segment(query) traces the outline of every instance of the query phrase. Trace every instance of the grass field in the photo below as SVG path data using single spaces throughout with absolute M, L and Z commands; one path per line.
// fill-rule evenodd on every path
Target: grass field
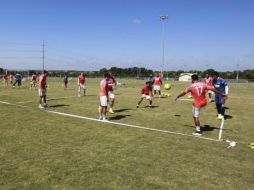
M 109 124 L 100 122 L 57 115 L 38 109 L 38 99 L 37 90 L 29 90 L 27 81 L 21 88 L 0 87 L 0 101 L 12 103 L 13 105 L 0 104 L 0 189 L 46 189 L 142 189 L 214 189 L 218 190 L 243 189 L 254 190 L 254 151 L 249 148 L 247 144 L 254 141 L 254 122 L 253 118 L 254 106 L 254 84 L 229 84 L 230 92 L 226 113 L 228 115 L 224 126 L 223 139 L 238 141 L 236 148 L 227 148 L 228 144 L 224 142 L 218 142 L 195 138 Z M 120 82 L 125 82 L 127 87 L 120 87 L 115 90 L 116 95 L 115 114 L 108 114 L 110 121 L 136 125 L 151 128 L 189 134 L 194 131 L 190 101 L 174 101 L 175 96 L 190 84 L 174 82 L 170 91 L 172 98 L 154 98 L 154 108 L 147 108 L 148 102 L 143 102 L 140 109 L 135 107 L 140 96 L 139 92 L 145 81 L 121 79 Z M 64 91 L 60 79 L 48 79 L 48 103 L 51 107 L 46 110 L 55 111 L 94 118 L 98 118 L 98 103 L 99 79 L 87 79 L 87 97 L 77 97 L 77 91 L 76 80 L 69 83 L 69 90 Z M 203 136 L 209 138 L 218 139 L 220 121 L 216 120 L 216 112 L 214 103 L 210 103 L 201 113 L 201 122 L 204 131 Z M 14 106 L 21 105 L 26 107 Z

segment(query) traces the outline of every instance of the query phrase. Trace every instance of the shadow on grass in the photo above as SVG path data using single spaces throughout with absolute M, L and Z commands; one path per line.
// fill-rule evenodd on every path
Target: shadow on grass
M 220 127 L 212 127 L 209 125 L 203 125 L 205 126 L 201 126 L 201 131 L 207 131 L 220 130 Z M 196 126 L 187 125 L 183 125 L 186 127 L 196 128 L 194 127 Z M 234 131 L 231 129 L 223 128 L 223 130 Z
M 158 108 L 160 106 L 156 106 L 152 105 L 151 107 L 147 105 L 148 106 L 144 106 L 144 108 L 149 108 L 153 109 L 154 108 Z
M 228 119 L 232 119 L 234 117 L 230 115 L 224 115 L 224 119 L 227 120 Z
M 181 117 L 181 115 L 177 114 L 173 115 L 176 117 Z
M 113 111 L 116 113 L 123 112 L 125 111 L 134 110 L 132 109 L 118 109 Z
M 70 105 L 62 104 L 58 104 L 54 105 L 50 105 L 50 108 L 54 108 L 61 107 L 68 106 Z
M 131 115 L 118 115 L 116 116 L 110 117 L 110 120 L 119 120 L 129 116 Z

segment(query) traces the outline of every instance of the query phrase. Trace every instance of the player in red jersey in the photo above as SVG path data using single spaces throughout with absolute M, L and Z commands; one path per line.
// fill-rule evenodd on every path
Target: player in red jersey
M 208 74 L 206 74 L 204 81 L 207 85 L 207 86 L 212 87 L 213 86 L 212 81 L 213 80 L 211 76 Z M 207 91 L 209 98 L 209 102 L 212 102 L 212 99 L 213 91 L 209 90 Z
M 47 71 L 44 70 L 40 76 L 39 77 L 39 91 L 38 89 L 39 95 L 39 108 L 41 109 L 43 109 L 49 106 L 46 103 L 46 96 L 47 80 Z
M 157 74 L 153 79 L 153 91 L 155 96 L 158 90 L 159 96 L 160 99 L 161 95 L 161 90 L 162 82 L 161 78 L 159 74 Z
M 144 89 L 141 90 L 141 98 L 138 103 L 136 107 L 139 108 L 139 106 L 145 97 L 146 100 L 149 100 L 149 107 L 152 107 L 152 99 L 153 95 L 152 93 L 152 89 L 150 85 L 150 82 L 146 82 L 146 86 L 142 88 Z
M 33 73 L 31 77 L 31 84 L 30 88 L 31 90 L 33 86 L 35 89 L 37 81 L 37 77 L 35 73 Z
M 199 82 L 198 75 L 194 74 L 193 76 L 192 74 L 192 85 L 190 86 L 184 91 L 179 94 L 175 100 L 176 100 L 181 97 L 188 93 L 191 93 L 193 97 L 194 100 L 192 112 L 193 113 L 193 117 L 196 129 L 196 132 L 192 134 L 194 135 L 201 136 L 200 124 L 199 117 L 201 108 L 205 107 L 207 103 L 206 97 L 206 93 L 208 90 L 212 90 L 213 91 L 217 94 L 219 94 L 223 96 L 226 96 L 212 87 L 202 82 Z
M 115 95 L 113 90 L 116 85 L 116 81 L 112 74 L 110 73 L 109 72 L 110 76 L 108 82 L 108 94 L 110 103 L 109 108 L 109 113 L 113 113 L 112 114 L 114 113 L 113 108 L 115 100 Z
M 2 80 L 3 84 L 5 87 L 8 86 L 8 78 L 6 74 L 4 73 L 2 76 Z
M 83 95 L 86 96 L 86 79 L 84 74 L 82 73 L 81 73 L 78 78 L 78 95 L 80 98 L 81 94 L 81 89 L 83 89 Z
M 99 112 L 100 116 L 99 114 L 99 119 L 105 121 L 109 121 L 106 118 L 107 107 L 108 105 L 108 81 L 110 77 L 110 74 L 109 73 L 105 73 L 104 75 L 104 79 L 102 81 L 101 79 L 100 86 L 100 101 Z
M 14 78 L 14 74 L 12 72 L 9 76 L 10 83 L 13 85 Z

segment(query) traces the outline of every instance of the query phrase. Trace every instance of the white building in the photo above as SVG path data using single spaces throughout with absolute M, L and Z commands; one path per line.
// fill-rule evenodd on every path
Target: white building
M 179 81 L 191 81 L 192 80 L 191 77 L 193 74 L 197 74 L 195 73 L 181 73 L 179 77 Z

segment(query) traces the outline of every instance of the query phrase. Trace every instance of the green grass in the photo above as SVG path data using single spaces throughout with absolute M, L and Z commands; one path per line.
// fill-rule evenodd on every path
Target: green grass
M 227 149 L 227 144 L 223 142 L 216 142 L 193 138 L 118 126 L 52 114 L 38 109 L 38 99 L 37 90 L 28 90 L 29 83 L 25 82 L 21 88 L 0 87 L 0 100 L 13 103 L 24 101 L 32 101 L 20 104 L 29 107 L 25 108 L 0 104 L 0 189 L 62 189 L 177 189 L 250 189 L 254 189 L 254 183 L 253 179 L 254 171 L 253 161 L 254 151 L 248 148 L 247 144 L 254 141 L 253 119 L 254 105 L 253 84 L 230 84 L 230 94 L 227 106 L 226 114 L 232 117 L 225 121 L 225 130 L 222 137 L 239 142 L 235 148 Z M 126 87 L 119 87 L 116 91 L 116 97 L 115 114 L 108 115 L 111 121 L 132 124 L 141 126 L 190 134 L 194 131 L 191 110 L 191 102 L 185 101 L 174 101 L 174 97 L 190 84 L 176 82 L 172 83 L 171 98 L 155 99 L 154 103 L 156 107 L 152 109 L 146 108 L 147 102 L 141 103 L 141 108 L 137 109 L 135 107 L 140 96 L 140 89 L 144 85 L 144 81 L 121 79 L 120 81 L 126 83 Z M 87 97 L 77 97 L 76 81 L 70 81 L 69 90 L 64 91 L 60 79 L 49 79 L 48 98 L 65 97 L 71 98 L 47 101 L 52 106 L 49 110 L 98 118 L 99 88 L 99 79 L 87 79 Z M 204 132 L 204 137 L 218 138 L 219 121 L 215 120 L 216 112 L 214 104 L 209 104 L 201 113 L 201 124 L 210 126 L 209 130 Z

